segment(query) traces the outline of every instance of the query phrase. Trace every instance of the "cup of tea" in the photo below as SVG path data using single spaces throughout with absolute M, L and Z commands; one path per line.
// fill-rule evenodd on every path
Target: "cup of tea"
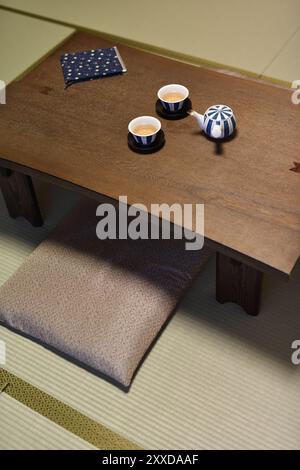
M 189 90 L 185 86 L 177 84 L 170 84 L 166 85 L 159 89 L 157 95 L 162 105 L 167 112 L 176 112 L 182 109 L 185 100 L 189 95 Z
M 157 135 L 161 128 L 161 123 L 157 118 L 150 116 L 141 116 L 134 119 L 129 122 L 128 129 L 131 134 L 136 142 L 140 145 L 146 146 L 151 144 L 156 140 Z

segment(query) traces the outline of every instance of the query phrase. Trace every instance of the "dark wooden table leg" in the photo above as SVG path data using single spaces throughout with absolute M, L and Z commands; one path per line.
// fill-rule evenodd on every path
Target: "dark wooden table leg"
M 9 214 L 13 219 L 23 215 L 32 225 L 37 227 L 42 225 L 43 222 L 38 204 L 32 181 L 30 177 L 17 172 L 1 168 L 0 169 L 0 187 L 2 191 L 4 199 L 6 203 Z
M 217 252 L 216 271 L 216 298 L 220 303 L 233 302 L 243 307 L 246 312 L 251 315 L 258 315 L 259 311 L 263 273 L 251 267 L 225 255 Z

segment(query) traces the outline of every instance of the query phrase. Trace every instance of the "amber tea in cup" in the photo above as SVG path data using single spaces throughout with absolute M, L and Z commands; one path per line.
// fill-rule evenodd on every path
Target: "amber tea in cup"
M 152 126 L 154 125 L 149 125 L 145 124 L 144 125 L 140 125 L 133 127 L 133 130 L 134 134 L 142 136 L 145 136 L 154 134 L 156 131 L 156 127 Z
M 137 144 L 145 146 L 152 144 L 156 140 L 157 135 L 161 128 L 161 123 L 157 118 L 150 116 L 140 116 L 130 121 L 128 128 L 129 131 L 133 137 Z
M 160 101 L 163 107 L 166 111 L 171 113 L 180 111 L 183 107 L 184 102 L 188 98 L 189 94 L 189 90 L 185 86 L 177 84 L 169 84 L 171 85 L 166 85 L 159 89 L 157 94 Z

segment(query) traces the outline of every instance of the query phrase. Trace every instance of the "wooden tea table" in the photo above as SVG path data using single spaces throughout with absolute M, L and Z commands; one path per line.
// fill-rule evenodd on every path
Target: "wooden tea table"
M 299 161 L 300 125 L 300 107 L 292 104 L 289 90 L 188 65 L 120 45 L 119 50 L 129 70 L 126 74 L 89 82 L 80 83 L 65 89 L 59 60 L 62 53 L 79 51 L 114 45 L 99 37 L 77 32 L 72 37 L 22 79 L 11 84 L 7 91 L 7 104 L 0 106 L 0 145 L 1 185 L 10 214 L 14 217 L 24 215 L 36 226 L 42 222 L 30 177 L 34 175 L 97 198 L 101 194 L 117 199 L 121 195 L 127 195 L 129 203 L 142 203 L 149 207 L 153 203 L 205 203 L 205 235 L 207 243 L 211 243 L 218 249 L 217 262 L 216 297 L 221 302 L 233 301 L 241 305 L 250 314 L 258 314 L 263 271 L 270 271 L 289 277 L 300 253 L 300 173 L 289 170 Z M 170 83 L 179 83 L 189 87 L 193 108 L 203 113 L 212 104 L 223 103 L 233 107 L 238 121 L 238 133 L 233 140 L 224 144 L 222 156 L 216 154 L 215 144 L 202 135 L 192 117 L 177 121 L 161 120 L 166 137 L 166 145 L 158 153 L 144 156 L 134 153 L 127 147 L 127 125 L 132 118 L 139 115 L 155 115 L 156 92 L 161 86 Z

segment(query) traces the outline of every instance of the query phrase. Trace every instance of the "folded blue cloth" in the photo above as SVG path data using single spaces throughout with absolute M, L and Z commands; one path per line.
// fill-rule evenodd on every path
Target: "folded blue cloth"
M 112 47 L 110 48 L 94 49 L 87 51 L 68 53 L 63 54 L 60 60 L 66 85 L 67 86 L 80 81 L 91 80 L 126 72 L 126 68 L 117 48 L 118 47 Z

